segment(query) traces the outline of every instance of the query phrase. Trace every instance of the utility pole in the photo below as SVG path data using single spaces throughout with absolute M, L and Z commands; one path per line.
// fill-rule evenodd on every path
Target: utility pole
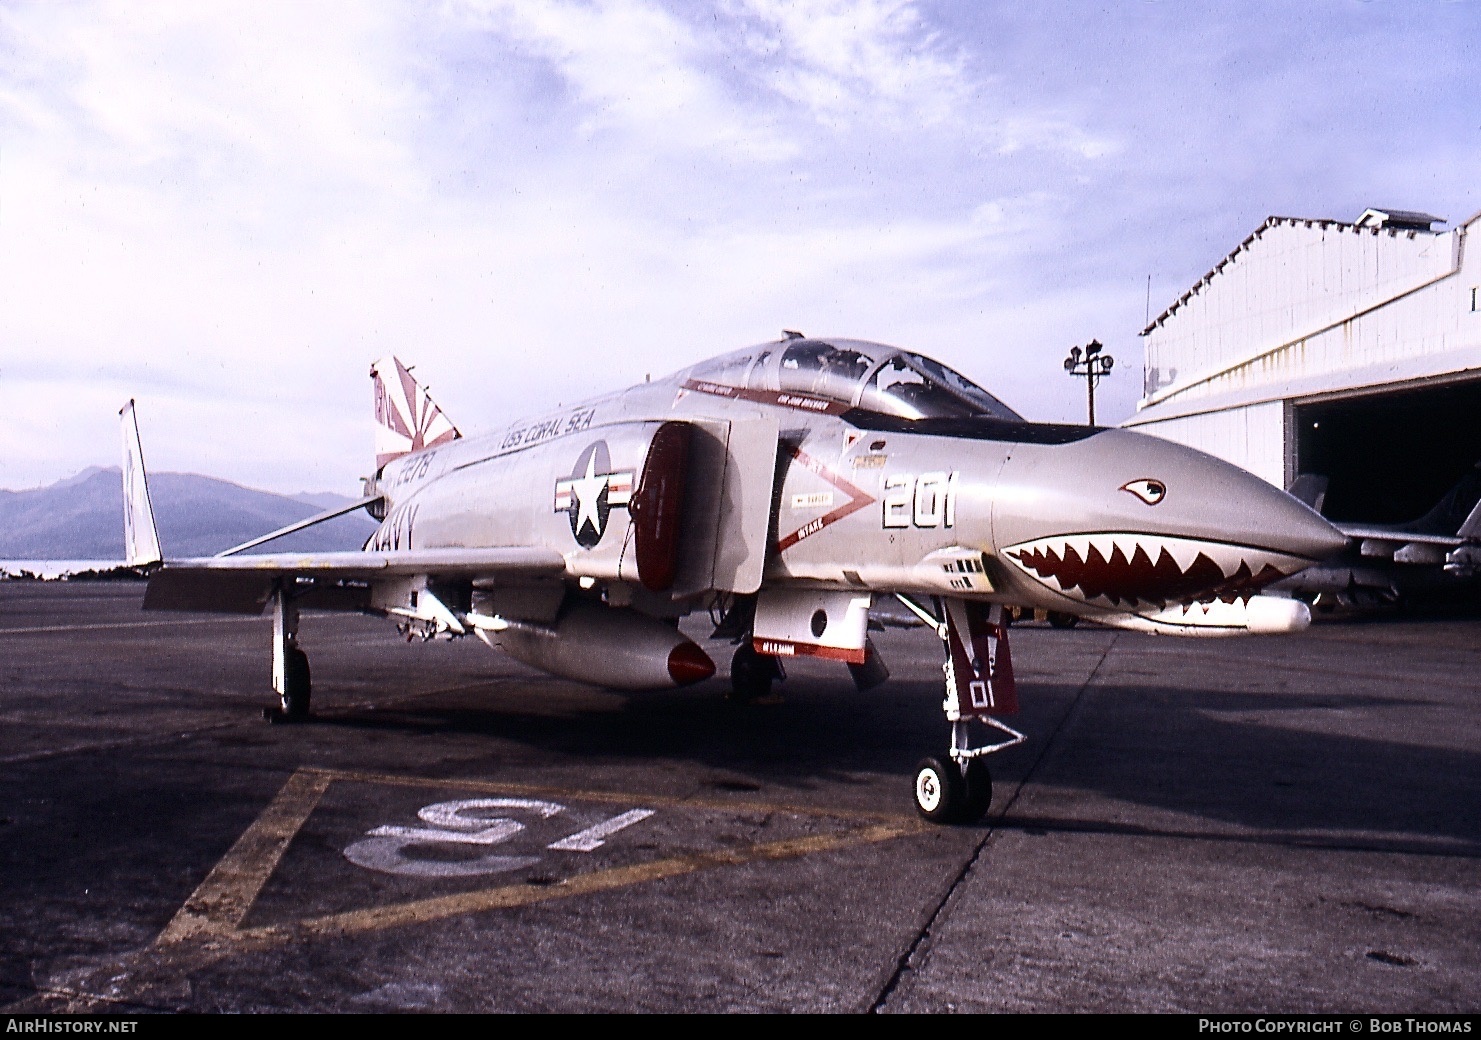
M 1095 425 L 1095 386 L 1099 378 L 1109 374 L 1114 364 L 1113 356 L 1102 354 L 1103 346 L 1099 341 L 1093 339 L 1083 350 L 1078 346 L 1073 346 L 1064 361 L 1064 370 L 1073 376 L 1085 377 L 1087 381 L 1088 419 L 1090 425 Z

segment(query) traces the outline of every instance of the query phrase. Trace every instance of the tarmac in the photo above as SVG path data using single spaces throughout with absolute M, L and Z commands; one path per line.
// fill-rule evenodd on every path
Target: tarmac
M 471 639 L 405 643 L 385 621 L 354 615 L 305 615 L 300 635 L 313 667 L 315 720 L 303 725 L 267 725 L 270 628 L 267 618 L 141 613 L 138 584 L 0 582 L 0 1006 L 19 1012 L 904 1012 L 1475 1013 L 1481 996 L 1481 619 L 1446 617 L 1320 623 L 1297 637 L 1192 640 L 1030 625 L 1011 630 L 1026 743 L 992 757 L 996 798 L 982 826 L 935 827 L 914 814 L 908 785 L 917 759 L 945 748 L 939 642 L 923 627 L 874 633 L 892 680 L 860 694 L 839 664 L 791 662 L 781 704 L 740 707 L 724 699 L 729 646 L 706 643 L 722 674 L 688 690 L 627 695 L 541 675 Z

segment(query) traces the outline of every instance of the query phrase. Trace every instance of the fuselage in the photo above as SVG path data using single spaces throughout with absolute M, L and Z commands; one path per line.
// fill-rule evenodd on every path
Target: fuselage
M 1157 616 L 1202 602 L 1234 602 L 1341 549 L 1343 537 L 1310 508 L 1238 468 L 1178 444 L 1118 429 L 1030 423 L 955 373 L 925 358 L 869 342 L 796 338 L 734 352 L 675 374 L 391 461 L 376 474 L 370 491 L 384 497 L 384 520 L 366 548 L 379 550 L 536 545 L 560 551 L 570 580 L 635 589 L 654 612 L 683 614 L 704 581 L 647 591 L 632 561 L 635 504 L 664 424 L 680 423 L 736 439 L 744 426 L 774 431 L 773 473 L 754 462 L 712 496 L 686 489 L 685 510 L 715 512 L 713 523 L 684 515 L 684 552 L 709 522 L 710 541 L 764 540 L 763 585 L 950 595 L 1098 617 Z M 765 483 L 764 516 L 742 500 Z M 690 483 L 702 459 L 691 450 L 687 463 Z

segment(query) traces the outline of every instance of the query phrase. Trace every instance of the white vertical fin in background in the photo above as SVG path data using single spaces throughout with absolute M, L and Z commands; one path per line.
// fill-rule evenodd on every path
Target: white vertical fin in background
M 376 464 L 378 468 L 403 455 L 452 441 L 462 436 L 409 371 L 396 357 L 388 356 L 373 363 L 371 369 L 374 391 L 376 431 Z
M 128 566 L 140 566 L 161 561 L 162 556 L 150 501 L 139 433 L 134 410 L 134 400 L 130 400 L 120 411 L 123 441 L 122 474 L 124 509 L 125 554 Z

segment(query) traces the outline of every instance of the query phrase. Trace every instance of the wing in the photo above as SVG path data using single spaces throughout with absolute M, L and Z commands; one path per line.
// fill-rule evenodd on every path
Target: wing
M 1365 527 L 1336 523 L 1334 524 L 1348 539 L 1377 541 L 1391 543 L 1397 546 L 1408 544 L 1429 544 L 1455 547 L 1465 539 L 1457 536 L 1411 532 L 1382 527 Z
M 381 552 L 365 551 L 247 555 L 166 561 L 150 575 L 143 609 L 262 614 L 278 584 L 286 579 L 296 583 L 301 604 L 308 608 L 356 610 L 368 608 L 371 583 L 399 578 L 474 579 L 488 584 L 517 583 L 543 578 L 557 578 L 565 574 L 565 559 L 553 550 L 519 546 L 429 549 Z

